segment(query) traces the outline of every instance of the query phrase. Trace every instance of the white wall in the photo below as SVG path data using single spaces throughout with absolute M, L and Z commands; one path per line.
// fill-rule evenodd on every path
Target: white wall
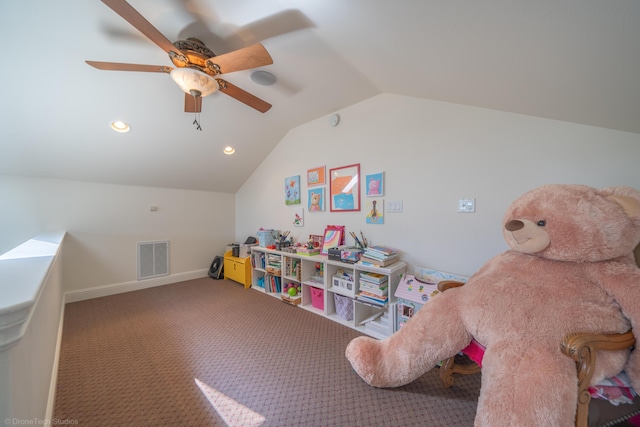
M 0 251 L 5 240 L 14 246 L 38 234 L 66 230 L 64 282 L 66 291 L 136 281 L 136 241 L 170 239 L 172 258 L 170 268 L 172 274 L 208 268 L 213 256 L 221 254 L 226 244 L 255 234 L 259 226 L 290 230 L 296 239 L 306 239 L 309 234 L 321 234 L 327 224 L 345 224 L 348 231 L 363 231 L 372 242 L 396 246 L 411 266 L 427 266 L 469 276 L 492 256 L 506 249 L 500 230 L 501 216 L 510 202 L 524 192 L 544 183 L 581 183 L 598 187 L 624 184 L 640 188 L 640 135 L 441 102 L 384 94 L 339 111 L 342 118 L 338 127 L 331 127 L 325 117 L 291 130 L 235 195 L 230 194 L 86 183 L 81 182 L 0 176 Z M 360 162 L 362 174 L 385 171 L 385 200 L 403 200 L 404 213 L 386 213 L 385 225 L 365 225 L 364 212 L 354 213 L 306 212 L 304 228 L 291 226 L 293 207 L 284 205 L 284 177 L 301 174 L 304 206 L 306 202 L 306 169 L 324 165 L 329 168 Z M 476 197 L 477 214 L 457 214 L 458 198 Z M 158 206 L 158 212 L 149 212 L 150 205 Z
M 67 292 L 137 281 L 137 241 L 170 240 L 170 276 L 179 276 L 183 273 L 207 271 L 214 255 L 222 255 L 227 244 L 235 240 L 235 211 L 234 194 L 88 183 L 71 181 L 0 176 L 0 192 L 2 199 L 0 218 L 3 240 L 6 234 L 14 244 L 21 243 L 39 233 L 66 231 L 64 258 L 64 288 Z M 159 207 L 155 213 L 150 211 L 151 205 Z
M 23 185 L 18 185 L 19 180 L 14 178 L 0 175 L 0 255 L 27 241 L 40 233 L 38 213 L 38 209 L 36 205 L 36 200 L 26 190 Z
M 529 189 L 548 183 L 578 183 L 599 187 L 626 184 L 640 189 L 640 135 L 448 103 L 384 94 L 338 112 L 342 119 L 337 127 L 330 127 L 325 117 L 291 130 L 236 194 L 236 236 L 238 240 L 255 234 L 259 227 L 291 230 L 291 235 L 298 240 L 306 240 L 309 234 L 321 234 L 327 224 L 344 224 L 348 231 L 363 231 L 373 243 L 396 246 L 410 266 L 424 266 L 464 275 L 471 275 L 492 256 L 507 249 L 501 234 L 501 218 L 509 203 Z M 404 213 L 386 213 L 385 225 L 366 225 L 364 211 L 335 213 L 329 211 L 314 213 L 307 212 L 306 169 L 325 165 L 328 169 L 360 162 L 362 174 L 385 171 L 384 200 L 403 200 Z M 294 207 L 284 205 L 284 177 L 301 174 L 302 204 L 305 208 L 304 228 L 291 226 Z M 478 211 L 474 214 L 457 213 L 457 199 L 476 197 Z

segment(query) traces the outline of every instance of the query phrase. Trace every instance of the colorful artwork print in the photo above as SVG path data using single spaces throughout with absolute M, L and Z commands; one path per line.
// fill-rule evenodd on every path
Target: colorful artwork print
M 384 224 L 384 200 L 380 199 L 375 199 L 371 200 L 367 200 L 366 205 L 366 224 Z
M 354 164 L 352 165 L 330 169 L 329 178 L 329 193 L 330 209 L 332 212 L 337 211 L 360 211 L 360 164 Z
M 300 184 L 300 175 L 285 178 L 285 205 L 293 205 L 301 203 Z
M 326 248 L 334 248 L 339 246 L 340 234 L 341 233 L 337 230 L 329 230 L 325 236 L 324 244 Z
M 354 178 L 351 176 L 338 176 L 333 179 L 331 184 L 333 196 L 334 206 L 336 209 L 345 210 L 352 210 L 355 208 L 354 197 L 352 189 L 354 185 L 352 182 Z
M 383 189 L 384 183 L 384 172 L 379 172 L 381 173 L 367 174 L 365 180 L 366 196 L 380 196 L 384 195 Z
M 324 188 L 317 188 L 313 189 L 308 189 L 308 212 L 319 212 L 325 210 L 325 198 L 324 194 L 325 190 Z
M 321 254 L 326 255 L 328 254 L 328 249 L 332 248 L 336 248 L 343 244 L 344 244 L 344 226 L 328 226 L 325 230 L 323 241 L 322 245 Z
M 304 210 L 303 208 L 299 208 L 294 211 L 293 225 L 296 227 L 303 227 L 304 225 Z
M 324 185 L 326 182 L 325 174 L 326 176 L 326 165 L 321 167 L 315 168 L 307 170 L 307 185 L 308 187 L 320 185 Z

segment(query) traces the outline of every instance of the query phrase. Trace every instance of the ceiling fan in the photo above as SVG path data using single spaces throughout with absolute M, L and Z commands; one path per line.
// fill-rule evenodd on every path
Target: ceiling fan
M 109 7 L 167 53 L 175 68 L 167 66 L 89 61 L 84 62 L 100 70 L 159 72 L 170 74 L 172 78 L 185 93 L 185 112 L 200 113 L 202 108 L 202 97 L 219 91 L 263 113 L 271 109 L 271 104 L 218 77 L 222 74 L 273 64 L 273 60 L 263 45 L 259 43 L 224 54 L 217 55 L 196 38 L 190 38 L 172 43 L 125 0 L 101 0 Z

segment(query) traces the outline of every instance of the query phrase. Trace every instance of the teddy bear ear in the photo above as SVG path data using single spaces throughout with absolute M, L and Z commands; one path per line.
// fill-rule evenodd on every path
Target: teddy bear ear
M 640 202 L 633 198 L 628 196 L 622 195 L 611 195 L 606 198 L 616 203 L 621 206 L 622 210 L 631 218 L 633 218 L 640 215 Z

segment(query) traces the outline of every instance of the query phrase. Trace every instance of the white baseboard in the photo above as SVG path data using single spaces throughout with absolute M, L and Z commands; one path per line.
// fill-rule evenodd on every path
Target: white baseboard
M 188 272 L 175 274 L 151 279 L 112 284 L 92 288 L 70 291 L 65 292 L 65 303 L 75 302 L 95 298 L 154 287 L 205 277 L 208 275 L 208 270 L 205 269 Z

